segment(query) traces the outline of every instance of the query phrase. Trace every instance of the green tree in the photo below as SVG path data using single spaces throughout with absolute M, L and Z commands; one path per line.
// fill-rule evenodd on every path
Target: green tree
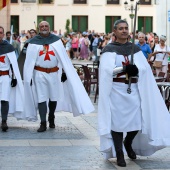
M 70 32 L 70 19 L 67 19 L 66 22 L 66 27 L 65 25 L 66 33 L 69 34 Z

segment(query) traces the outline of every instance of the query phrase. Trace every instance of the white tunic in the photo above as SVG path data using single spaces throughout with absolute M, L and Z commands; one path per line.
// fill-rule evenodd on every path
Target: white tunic
M 99 72 L 99 92 L 98 115 L 98 130 L 100 137 L 100 148 L 104 155 L 106 159 L 110 158 L 115 156 L 115 150 L 113 140 L 110 133 L 112 129 L 114 130 L 126 132 L 130 130 L 137 130 L 141 129 L 138 133 L 133 142 L 132 146 L 137 155 L 151 155 L 156 151 L 170 145 L 170 135 L 169 131 L 170 127 L 170 115 L 167 109 L 157 85 L 150 67 L 147 62 L 145 57 L 141 51 L 134 54 L 134 62 L 139 70 L 139 74 L 138 83 L 131 86 L 132 93 L 127 95 L 126 89 L 127 91 L 126 85 L 122 85 L 122 83 L 113 83 L 113 70 L 116 66 L 117 53 L 106 52 L 101 56 Z M 130 102 L 127 98 L 128 95 L 134 95 L 135 100 L 130 99 Z M 116 124 L 113 124 L 115 118 L 117 120 Z M 126 118 L 123 118 L 123 115 L 126 115 Z M 129 117 L 127 114 L 129 111 Z M 134 109 L 132 111 L 131 107 Z M 137 123 L 139 123 L 138 127 Z M 128 104 L 124 103 L 127 102 Z M 139 124 L 140 119 L 141 121 Z
M 38 102 L 39 103 L 46 101 L 49 99 L 52 101 L 56 101 L 60 99 L 60 97 L 56 89 L 60 88 L 59 87 L 59 83 L 61 80 L 62 79 L 58 79 L 57 72 L 48 73 L 40 71 L 34 70 L 33 79 L 34 79 L 35 87 L 37 92 Z M 43 50 L 43 46 L 40 47 L 38 56 L 36 59 L 35 65 L 44 68 L 52 68 L 58 66 L 58 61 L 57 54 L 54 53 L 54 50 L 52 46 L 50 44 L 49 46 L 49 50 L 48 48 L 49 54 L 43 53 L 44 54 L 40 54 Z
M 52 95 L 51 93 L 50 96 L 51 98 L 54 94 L 54 99 L 57 99 L 57 111 L 62 111 L 60 110 L 72 112 L 74 116 L 78 116 L 82 114 L 86 114 L 91 112 L 95 109 L 94 108 L 89 97 L 88 96 L 82 83 L 70 60 L 62 43 L 60 39 L 50 45 L 50 49 L 54 48 L 55 58 L 54 56 L 50 56 L 51 60 L 52 59 L 56 58 L 56 62 L 54 62 L 59 68 L 58 72 L 54 73 L 54 77 L 52 76 L 55 80 L 51 80 L 51 79 L 48 75 L 44 76 L 46 74 L 40 73 L 36 78 L 40 76 L 41 75 L 45 81 L 45 83 L 52 81 L 56 85 Z M 24 80 L 25 102 L 25 108 L 24 106 L 25 111 L 25 115 L 26 119 L 33 121 L 37 121 L 37 103 L 38 105 L 37 93 L 39 93 L 36 89 L 36 87 L 34 81 L 32 86 L 30 86 L 30 82 L 33 76 L 34 68 L 36 62 L 39 57 L 39 53 L 42 49 L 42 45 L 30 44 L 28 45 L 27 51 L 26 58 L 24 66 Z M 67 80 L 63 83 L 61 81 L 61 77 L 62 69 L 64 70 L 67 76 Z M 38 90 L 38 86 L 37 84 L 37 88 Z M 53 86 L 53 84 L 50 85 Z M 55 76 L 56 73 L 56 78 Z
M 131 94 L 128 94 L 127 92 L 128 84 L 117 82 L 113 82 L 112 85 L 112 90 L 110 96 L 110 101 L 114 101 L 110 103 L 111 113 L 111 120 L 112 120 L 111 124 L 111 128 L 113 131 L 120 132 L 126 132 L 130 131 L 141 130 L 141 107 L 140 102 L 141 104 L 139 93 L 137 86 L 137 83 L 132 83 L 131 86 L 132 90 Z M 120 55 L 116 55 L 116 58 L 115 63 L 117 67 L 121 67 L 122 65 L 122 61 L 125 62 L 124 56 Z M 130 61 L 130 57 L 129 55 L 129 59 Z M 126 76 L 122 76 L 120 77 L 124 77 Z M 132 104 L 133 102 L 133 106 Z
M 9 101 L 9 114 L 11 114 L 18 119 L 24 119 L 23 113 L 24 99 L 24 91 L 22 82 L 18 67 L 18 65 L 15 53 L 14 51 L 6 54 L 2 54 L 0 57 L 5 56 L 4 61 L 5 62 L 1 62 L 0 60 L 0 70 L 5 71 L 5 70 L 9 70 L 9 74 L 11 75 L 0 76 L 0 100 L 4 100 Z M 15 87 L 11 87 L 11 77 L 12 73 L 10 68 L 10 64 L 12 64 L 13 70 L 14 73 L 17 80 L 17 84 Z
M 2 100 L 9 101 L 10 97 L 10 91 L 11 87 L 10 82 L 11 84 L 11 77 L 10 79 L 9 75 L 2 75 L 4 76 L 0 76 L 0 98 L 1 96 L 0 100 Z M 8 58 L 7 54 L 3 54 L 5 55 L 1 55 L 0 58 L 0 71 L 5 71 L 10 70 L 10 62 Z

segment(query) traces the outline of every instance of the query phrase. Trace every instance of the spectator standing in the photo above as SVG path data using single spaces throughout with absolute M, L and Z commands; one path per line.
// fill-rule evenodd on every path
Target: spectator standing
M 24 29 L 23 31 L 22 29 L 19 40 L 21 44 L 20 43 L 20 47 L 21 51 L 24 46 L 25 41 L 27 40 L 27 36 Z
M 97 57 L 97 52 L 98 42 L 99 36 L 96 34 L 93 35 L 94 40 L 92 44 L 93 53 L 95 57 L 95 61 L 93 62 L 98 62 L 99 59 Z
M 81 42 L 80 56 L 81 59 L 87 60 L 89 55 L 88 48 L 89 48 L 89 44 L 88 35 L 87 34 L 83 34 L 83 38 Z
M 160 43 L 155 46 L 154 53 L 151 54 L 155 57 L 155 61 L 162 61 L 162 67 L 155 67 L 156 71 L 156 75 L 158 76 L 159 72 L 164 72 L 165 74 L 164 78 L 165 77 L 167 76 L 168 64 L 168 58 L 170 55 L 170 47 L 165 44 L 166 40 L 167 40 L 166 36 L 162 35 L 160 37 Z
M 72 37 L 72 47 L 74 58 L 74 59 L 78 59 L 78 47 L 79 41 L 76 34 L 73 34 Z
M 139 42 L 135 45 L 138 45 L 146 58 L 148 61 L 148 58 L 150 58 L 152 52 L 149 45 L 145 43 L 145 34 L 141 32 L 138 34 L 138 36 Z

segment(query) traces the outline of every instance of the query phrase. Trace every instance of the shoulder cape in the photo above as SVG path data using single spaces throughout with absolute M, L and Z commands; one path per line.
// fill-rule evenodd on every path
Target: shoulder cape
M 131 54 L 132 47 L 132 43 L 130 42 L 126 42 L 125 44 L 121 44 L 117 42 L 113 42 L 115 43 L 111 43 L 106 46 L 102 51 L 102 54 L 106 52 L 114 52 L 120 55 L 124 55 L 127 56 Z M 140 51 L 141 51 L 139 47 L 136 45 L 134 47 L 134 54 Z
M 0 42 L 0 55 L 12 52 L 13 50 L 14 52 L 14 49 L 12 45 L 7 42 L 8 41 L 3 40 L 1 44 Z
M 40 45 L 51 44 L 59 40 L 60 38 L 57 36 L 53 34 L 50 34 L 49 36 L 45 38 L 39 35 L 36 35 L 36 36 L 32 38 L 27 40 L 25 43 L 24 47 L 21 52 L 18 59 L 18 64 L 20 72 L 22 78 L 23 80 L 23 68 L 25 61 L 26 56 L 26 52 L 25 52 L 27 48 L 28 44 L 33 44 Z
M 28 41 L 27 43 L 39 45 L 51 44 L 59 40 L 60 38 L 57 36 L 53 34 L 51 34 L 47 37 L 43 37 L 39 35 L 37 35 Z

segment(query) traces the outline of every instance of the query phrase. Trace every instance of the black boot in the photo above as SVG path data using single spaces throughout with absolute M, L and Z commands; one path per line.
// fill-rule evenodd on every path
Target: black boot
M 123 138 L 123 133 L 121 132 L 117 132 L 111 131 L 111 133 L 115 147 L 117 160 L 117 165 L 121 167 L 126 167 L 126 163 L 124 158 L 124 154 L 122 150 Z
M 127 152 L 129 158 L 134 159 L 136 159 L 136 154 L 133 150 L 131 144 L 132 146 L 132 142 L 134 138 L 138 132 L 139 131 L 131 131 L 133 132 L 128 132 L 126 137 L 124 141 L 124 145 Z
M 37 131 L 38 132 L 42 132 L 46 131 L 47 127 L 46 126 L 46 120 L 45 122 L 41 122 L 40 127 Z
M 49 127 L 51 128 L 55 128 L 55 115 L 49 115 L 48 119 L 49 123 Z
M 118 166 L 122 167 L 126 167 L 126 163 L 124 158 L 124 154 L 122 150 L 118 151 L 116 151 L 117 163 Z
M 7 121 L 6 120 L 2 120 L 2 122 L 1 127 L 2 131 L 6 132 L 8 130 Z

